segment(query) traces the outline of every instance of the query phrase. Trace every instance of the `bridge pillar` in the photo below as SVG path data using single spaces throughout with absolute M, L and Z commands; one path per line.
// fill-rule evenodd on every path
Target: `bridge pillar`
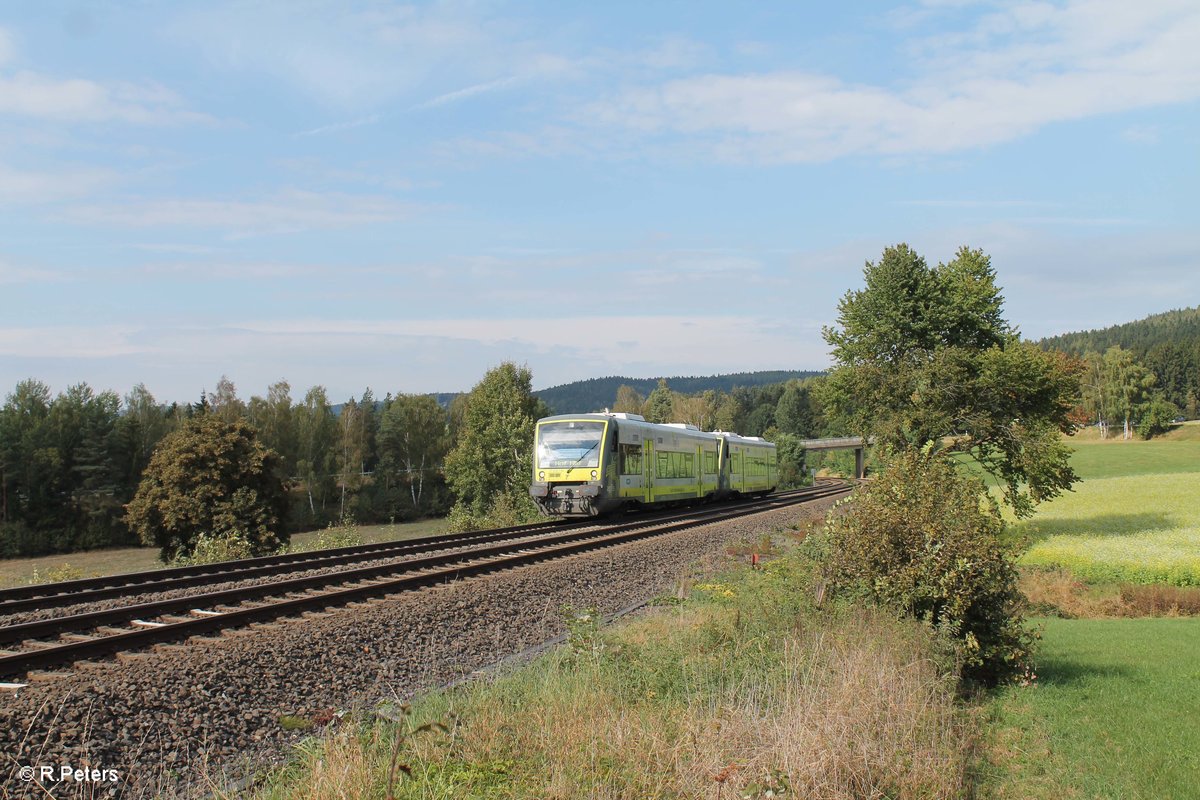
M 864 461 L 863 448 L 857 448 L 854 450 L 855 456 L 855 475 L 856 479 L 862 479 L 864 476 Z

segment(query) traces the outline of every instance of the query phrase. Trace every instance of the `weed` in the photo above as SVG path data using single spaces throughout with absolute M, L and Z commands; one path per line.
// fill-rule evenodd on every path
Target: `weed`
M 604 643 L 600 633 L 601 619 L 595 607 L 577 608 L 570 604 L 564 604 L 560 609 L 567 631 L 567 647 L 573 656 L 596 659 L 604 652 Z
M 206 533 L 199 536 L 191 555 L 175 557 L 168 565 L 174 567 L 208 564 L 253 557 L 253 549 L 249 539 L 238 534 L 222 537 Z
M 279 724 L 284 730 L 291 731 L 299 731 L 310 730 L 315 727 L 315 722 L 311 719 L 299 716 L 287 715 L 281 715 L 278 719 Z
M 387 776 L 387 800 L 395 800 L 395 790 L 397 775 L 401 772 L 409 777 L 413 777 L 413 767 L 400 759 L 402 751 L 416 737 L 437 732 L 449 733 L 449 729 L 444 723 L 435 721 L 413 726 L 410 721 L 411 706 L 407 704 L 394 704 L 389 703 L 381 706 L 377 711 L 378 715 L 392 724 L 393 731 L 392 747 Z
M 47 569 L 43 574 L 35 565 L 31 576 L 26 583 L 30 585 L 49 583 L 55 583 L 72 580 L 76 580 L 84 577 L 83 571 L 66 562 L 57 567 Z

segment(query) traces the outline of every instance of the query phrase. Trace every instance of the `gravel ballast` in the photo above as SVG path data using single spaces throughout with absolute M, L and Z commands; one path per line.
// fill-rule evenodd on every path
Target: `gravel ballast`
M 311 719 L 442 685 L 562 633 L 561 605 L 592 606 L 607 615 L 672 589 L 701 562 L 724 553 L 729 543 L 755 539 L 796 520 L 821 519 L 835 500 L 828 498 L 798 506 L 718 523 L 593 552 L 243 630 L 216 639 L 166 647 L 75 670 L 12 693 L 0 693 L 0 751 L 11 756 L 5 765 L 4 797 L 48 796 L 20 774 L 20 767 L 51 767 L 57 779 L 64 767 L 117 771 L 119 780 L 46 781 L 54 797 L 124 796 L 201 796 L 209 782 L 246 773 L 248 765 L 278 762 L 286 757 L 286 745 L 305 734 L 283 729 L 281 716 Z

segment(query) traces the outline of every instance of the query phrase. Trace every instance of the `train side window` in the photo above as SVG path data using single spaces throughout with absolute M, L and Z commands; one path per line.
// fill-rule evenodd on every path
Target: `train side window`
M 643 463 L 641 446 L 637 444 L 620 444 L 620 462 L 619 467 L 621 475 L 638 475 L 642 474 L 642 463 Z
M 716 472 L 716 453 L 712 451 L 704 452 L 704 472 L 707 474 L 711 474 Z

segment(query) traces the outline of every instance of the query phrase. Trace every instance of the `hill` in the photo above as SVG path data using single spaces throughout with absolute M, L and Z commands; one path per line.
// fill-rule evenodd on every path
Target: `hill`
M 612 376 L 578 381 L 533 392 L 556 413 L 583 413 L 597 411 L 613 405 L 618 388 L 622 385 L 630 385 L 645 397 L 656 388 L 659 378 L 634 378 L 622 376 Z M 780 383 L 793 379 L 811 378 L 825 373 L 817 371 L 787 371 L 781 370 L 726 374 L 702 377 L 694 376 L 679 376 L 666 378 L 668 384 L 673 390 L 685 394 L 694 394 L 709 390 L 729 392 L 736 387 L 749 387 Z
M 1169 311 L 1149 316 L 1140 320 L 1117 325 L 1102 329 L 1068 333 L 1042 339 L 1039 344 L 1045 348 L 1063 351 L 1082 356 L 1087 352 L 1103 352 L 1111 346 L 1120 346 L 1142 356 L 1158 345 L 1175 343 L 1200 341 L 1200 307 Z
M 1042 347 L 1082 356 L 1089 352 L 1101 353 L 1113 346 L 1119 346 L 1133 352 L 1135 358 L 1155 373 L 1167 399 L 1182 409 L 1193 409 L 1200 394 L 1200 307 L 1174 310 L 1150 316 L 1140 320 L 1096 330 L 1069 333 L 1043 339 L 1038 344 Z

